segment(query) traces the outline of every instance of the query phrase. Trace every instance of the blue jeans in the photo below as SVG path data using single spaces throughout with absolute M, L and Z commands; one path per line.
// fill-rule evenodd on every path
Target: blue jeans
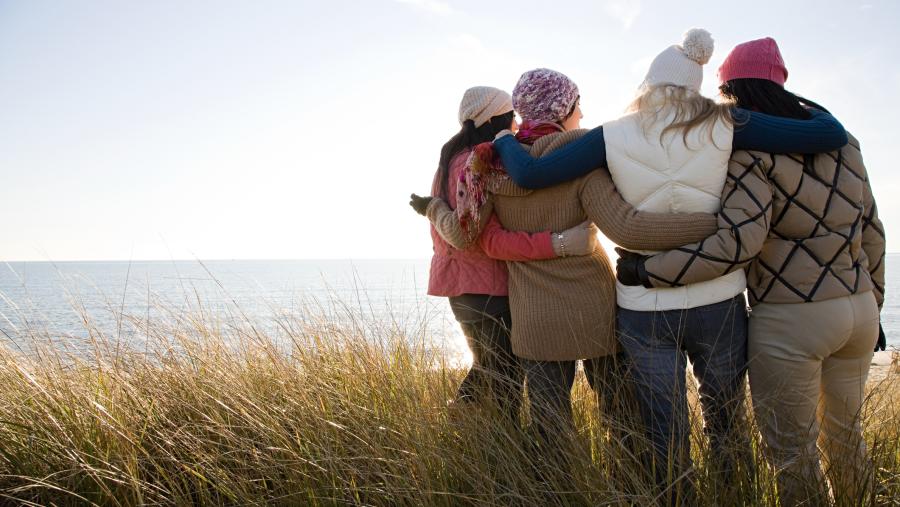
M 746 431 L 734 431 L 736 423 L 744 420 L 745 380 L 747 365 L 747 346 L 748 318 L 745 299 L 742 294 L 726 301 L 686 310 L 656 311 L 635 311 L 619 308 L 617 314 L 619 339 L 630 359 L 637 398 L 645 428 L 652 447 L 657 481 L 670 482 L 690 470 L 690 429 L 686 391 L 686 357 L 690 359 L 699 387 L 699 397 L 703 414 L 705 432 L 709 439 L 712 458 L 721 462 L 713 470 L 720 470 L 726 479 L 732 474 L 735 456 L 731 451 L 736 447 L 750 447 Z

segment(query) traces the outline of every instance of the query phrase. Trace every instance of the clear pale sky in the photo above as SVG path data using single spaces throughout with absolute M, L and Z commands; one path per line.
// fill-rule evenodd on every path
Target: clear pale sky
M 718 48 L 705 72 L 704 92 L 715 94 L 715 69 L 735 43 L 770 35 L 778 40 L 789 69 L 787 88 L 824 104 L 859 138 L 887 232 L 889 251 L 900 251 L 900 171 L 896 149 L 900 135 L 896 94 L 900 88 L 900 3 L 893 1 L 760 1 L 728 2 L 618 1 L 488 2 L 475 0 L 255 1 L 102 1 L 0 0 L 0 260 L 355 258 L 411 258 L 431 255 L 427 223 L 407 206 L 409 192 L 428 193 L 441 144 L 458 129 L 455 111 L 464 88 L 484 84 L 510 89 L 524 70 L 546 66 L 566 73 L 579 84 L 587 128 L 621 115 L 652 58 L 691 26 L 711 30 Z

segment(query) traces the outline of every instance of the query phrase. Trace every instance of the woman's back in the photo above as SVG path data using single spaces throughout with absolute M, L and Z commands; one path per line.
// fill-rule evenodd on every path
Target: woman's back
M 506 265 L 504 261 L 493 259 L 484 253 L 477 243 L 464 250 L 455 249 L 441 238 L 434 226 L 430 226 L 434 252 L 430 268 L 428 294 L 435 296 L 458 296 L 464 294 L 485 294 L 503 296 L 508 294 L 508 278 Z M 471 150 L 464 150 L 451 160 L 448 174 L 449 188 L 456 188 L 453 184 L 459 177 Z M 432 194 L 439 195 L 441 186 L 441 174 L 438 170 L 432 185 Z M 447 196 L 449 204 L 456 207 L 455 193 L 449 192 Z
M 608 167 L 617 188 L 626 200 L 640 210 L 665 213 L 716 212 L 720 209 L 720 196 L 725 183 L 733 137 L 733 124 L 707 99 L 697 94 L 665 86 L 648 90 L 635 102 L 640 110 L 603 125 Z M 648 289 L 644 287 L 618 285 L 617 302 L 620 307 L 636 311 L 656 311 L 695 308 L 727 300 L 745 291 L 746 281 L 744 271 L 737 271 L 714 279 L 680 287 Z M 669 127 L 680 123 L 694 123 L 689 126 Z M 697 111 L 709 111 L 707 118 Z
M 509 263 L 510 304 L 515 325 L 512 332 L 513 351 L 521 357 L 558 361 L 602 356 L 614 353 L 617 347 L 614 330 L 615 314 L 615 275 L 605 251 L 599 245 L 591 255 L 530 262 Z M 611 240 L 632 248 L 659 249 L 672 248 L 705 236 L 711 215 L 652 215 L 637 213 L 620 198 L 608 173 L 599 169 L 572 181 L 542 190 L 525 190 L 509 180 L 502 181 L 493 193 L 493 208 L 504 227 L 510 230 L 532 232 L 549 229 L 558 230 L 573 226 L 587 219 L 592 220 Z M 546 154 L 583 135 L 586 131 L 576 130 L 543 136 L 531 146 L 523 146 L 536 156 Z
M 772 214 L 768 236 L 758 257 L 751 263 L 748 273 L 748 287 L 752 302 L 791 303 L 823 300 L 871 290 L 874 286 L 869 271 L 869 261 L 863 248 L 866 209 L 874 207 L 867 174 L 857 140 L 851 137 L 849 145 L 835 152 L 805 156 L 797 154 L 775 155 L 752 152 L 735 152 L 733 162 L 748 167 L 752 164 L 761 164 L 768 179 L 772 194 Z M 878 287 L 878 298 L 884 287 Z M 879 257 L 870 262 L 882 262 Z
M 678 286 L 706 280 L 726 272 L 747 270 L 747 285 L 751 305 L 762 303 L 786 304 L 816 302 L 865 292 L 873 289 L 880 306 L 883 300 L 884 268 L 884 233 L 858 144 L 851 136 L 850 143 L 837 151 L 815 155 L 775 154 L 740 150 L 734 153 L 729 163 L 729 179 L 723 194 L 723 209 L 719 216 L 719 233 L 701 242 L 652 256 L 643 264 L 649 282 L 658 287 Z
M 638 209 L 663 213 L 701 212 L 714 213 L 718 211 L 721 191 L 724 185 L 732 145 L 733 127 L 729 122 L 716 121 L 714 125 L 693 128 L 684 135 L 684 128 L 663 132 L 664 128 L 671 123 L 673 114 L 648 119 L 643 113 L 636 112 L 603 124 L 609 171 L 620 192 L 627 201 Z
M 509 263 L 510 306 L 513 320 L 512 339 L 514 354 L 527 359 L 551 360 L 560 361 L 604 356 L 615 353 L 617 347 L 614 329 L 615 304 L 614 275 L 610 262 L 604 250 L 599 245 L 591 255 L 532 262 Z M 606 176 L 595 171 L 587 176 L 551 188 L 534 191 L 523 189 L 509 180 L 502 181 L 493 195 L 494 210 L 505 229 L 531 232 L 546 230 L 564 230 L 589 218 L 581 204 L 581 192 L 589 179 Z M 541 137 L 529 150 L 536 155 L 549 152 L 582 134 L 579 130 Z

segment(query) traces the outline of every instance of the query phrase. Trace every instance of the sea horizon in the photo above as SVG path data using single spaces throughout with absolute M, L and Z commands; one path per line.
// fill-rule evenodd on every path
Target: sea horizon
M 37 325 L 59 335 L 76 336 L 84 334 L 83 312 L 88 312 L 104 330 L 112 330 L 122 319 L 117 314 L 144 315 L 153 319 L 160 307 L 187 308 L 198 301 L 214 314 L 238 311 L 248 318 L 270 323 L 282 317 L 305 318 L 304 311 L 326 311 L 340 319 L 352 319 L 351 312 L 372 320 L 388 320 L 424 330 L 441 347 L 460 357 L 468 357 L 464 338 L 450 311 L 445 298 L 427 296 L 429 257 L 396 258 L 253 259 L 4 261 L 5 269 L 0 268 L 0 332 L 10 337 L 29 325 Z M 890 347 L 900 348 L 900 299 L 894 290 L 900 290 L 900 277 L 894 275 L 893 264 L 900 265 L 900 254 L 887 254 L 887 288 L 882 320 Z

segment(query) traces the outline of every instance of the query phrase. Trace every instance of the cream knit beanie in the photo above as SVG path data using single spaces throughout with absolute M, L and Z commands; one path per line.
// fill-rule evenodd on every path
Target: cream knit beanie
M 714 47 L 714 42 L 709 31 L 695 28 L 690 30 L 685 34 L 682 45 L 673 45 L 661 52 L 652 62 L 644 81 L 643 86 L 652 86 L 664 84 L 671 84 L 684 87 L 699 92 L 702 83 L 703 75 L 702 65 L 706 64 L 711 58 Z
M 496 88 L 484 86 L 471 87 L 465 92 L 459 107 L 459 122 L 462 126 L 466 120 L 472 120 L 476 128 L 486 123 L 493 117 L 513 111 L 511 96 L 506 92 Z

